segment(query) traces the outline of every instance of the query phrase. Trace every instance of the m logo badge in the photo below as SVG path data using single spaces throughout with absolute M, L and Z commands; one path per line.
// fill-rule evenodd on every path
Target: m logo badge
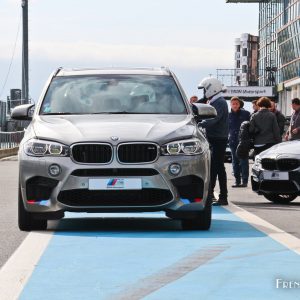
M 120 138 L 116 136 L 112 136 L 111 139 L 113 141 L 118 141 L 119 139 Z

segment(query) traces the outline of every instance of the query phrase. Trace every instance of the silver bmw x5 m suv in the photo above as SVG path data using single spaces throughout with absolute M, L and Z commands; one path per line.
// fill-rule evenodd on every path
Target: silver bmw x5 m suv
M 210 105 L 196 104 L 190 106 L 182 89 L 174 74 L 166 68 L 150 69 L 64 69 L 60 68 L 51 75 L 33 111 L 33 104 L 17 106 L 12 113 L 12 118 L 19 120 L 32 120 L 26 131 L 19 150 L 19 228 L 22 230 L 47 229 L 47 220 L 63 218 L 65 211 L 76 212 L 139 212 L 164 211 L 168 217 L 181 220 L 183 229 L 209 230 L 211 221 L 211 200 L 209 196 L 210 172 L 210 150 L 204 135 L 197 125 L 199 119 L 212 118 L 216 116 L 216 111 Z

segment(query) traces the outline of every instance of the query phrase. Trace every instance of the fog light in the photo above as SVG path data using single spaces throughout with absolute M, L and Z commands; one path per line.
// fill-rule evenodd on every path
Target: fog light
M 48 170 L 50 175 L 54 177 L 58 176 L 61 172 L 61 168 L 60 166 L 56 164 L 51 164 L 53 165 L 50 165 Z
M 173 175 L 178 175 L 181 171 L 181 166 L 179 164 L 175 163 L 176 164 L 171 164 L 169 167 L 169 172 Z

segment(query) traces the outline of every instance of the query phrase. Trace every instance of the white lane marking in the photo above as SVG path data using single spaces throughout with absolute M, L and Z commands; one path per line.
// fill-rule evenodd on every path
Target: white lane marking
M 11 300 L 19 299 L 18 298 L 31 275 L 35 268 L 41 256 L 45 250 L 51 238 L 52 238 L 53 232 L 30 232 L 20 246 L 16 250 L 6 263 L 4 264 L 0 270 L 0 299 Z
M 0 161 L 17 161 L 18 160 L 18 156 L 10 156 L 2 158 L 1 157 Z
M 230 203 L 227 207 L 223 207 L 225 208 L 240 218 L 260 231 L 266 234 L 271 238 L 276 241 L 293 251 L 299 255 L 300 255 L 300 239 L 292 235 L 277 227 L 255 215 L 247 211 L 242 208 Z

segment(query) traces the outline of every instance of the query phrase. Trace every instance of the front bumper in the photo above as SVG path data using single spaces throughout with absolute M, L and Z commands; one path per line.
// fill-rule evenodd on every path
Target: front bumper
M 68 211 L 79 212 L 121 212 L 138 211 L 142 212 L 151 211 L 173 211 L 182 210 L 182 215 L 192 215 L 191 211 L 200 211 L 204 209 L 208 194 L 210 171 L 210 152 L 208 151 L 200 155 L 192 156 L 160 156 L 156 162 L 144 164 L 121 164 L 115 160 L 105 165 L 75 163 L 68 157 L 45 157 L 39 158 L 28 156 L 21 151 L 19 153 L 20 169 L 20 185 L 25 208 L 29 212 L 49 214 Z M 90 190 L 89 185 L 89 179 L 140 178 L 142 183 L 142 190 Z M 169 167 L 173 162 L 181 165 L 181 171 L 178 176 L 174 176 L 169 173 Z M 60 166 L 62 172 L 56 177 L 51 176 L 48 171 L 51 164 L 56 164 Z
M 300 195 L 300 169 L 295 170 L 291 171 L 282 172 L 274 171 L 274 178 L 270 180 L 268 175 L 268 179 L 264 178 L 264 172 L 273 172 L 253 167 L 252 170 L 251 180 L 252 190 L 259 194 L 272 194 L 270 193 L 279 194 L 296 194 Z M 281 176 L 275 177 L 280 173 L 284 173 L 284 179 L 280 178 Z

